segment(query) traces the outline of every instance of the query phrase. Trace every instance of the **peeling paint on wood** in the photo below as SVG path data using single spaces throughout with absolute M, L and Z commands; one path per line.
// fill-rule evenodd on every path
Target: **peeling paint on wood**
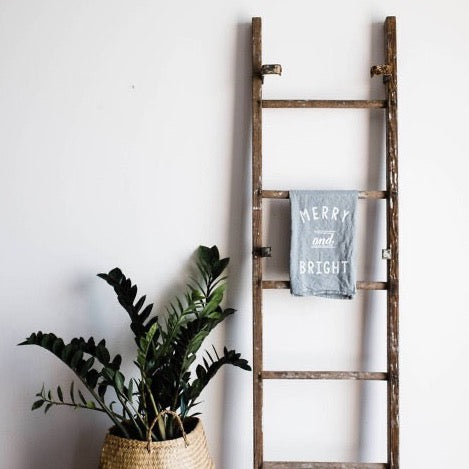
M 266 65 L 262 65 L 261 70 L 261 74 L 264 75 L 272 74 L 277 75 L 281 75 L 282 73 L 282 66 L 279 64 L 268 64 Z
M 383 381 L 387 380 L 387 373 L 381 372 L 368 372 L 346 371 L 263 371 L 262 374 L 263 379 L 299 379 L 322 380 L 374 380 Z
M 362 108 L 377 109 L 385 108 L 387 104 L 387 100 L 262 100 L 262 108 L 341 108 L 358 109 Z
M 380 282 L 372 281 L 374 282 L 361 281 L 356 282 L 356 288 L 360 290 L 387 290 L 387 282 Z M 290 289 L 290 282 L 286 280 L 263 280 L 262 283 L 262 289 Z
M 289 199 L 289 191 L 273 190 L 262 190 L 262 197 L 270 199 Z M 387 199 L 387 191 L 359 191 L 359 196 L 358 194 L 359 199 Z

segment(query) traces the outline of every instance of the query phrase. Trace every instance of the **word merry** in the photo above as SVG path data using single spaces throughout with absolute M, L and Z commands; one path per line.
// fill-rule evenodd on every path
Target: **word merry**
M 306 274 L 315 275 L 319 275 L 326 274 L 324 275 L 333 274 L 337 275 L 340 273 L 346 274 L 349 261 L 311 261 L 299 260 L 299 273 L 303 275 Z
M 330 207 L 324 205 L 320 207 L 316 206 L 311 207 L 310 211 L 306 208 L 303 210 L 299 210 L 300 216 L 303 223 L 307 221 L 316 220 L 328 220 L 335 221 L 339 220 L 344 223 L 346 217 L 350 215 L 350 211 L 344 209 L 341 214 L 341 210 L 337 207 Z

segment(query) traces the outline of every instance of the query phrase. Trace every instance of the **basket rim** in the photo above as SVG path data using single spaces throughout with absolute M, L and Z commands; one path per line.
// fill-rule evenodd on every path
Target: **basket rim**
M 111 427 L 108 431 L 106 435 L 105 440 L 113 440 L 120 445 L 131 445 L 137 447 L 148 448 L 148 442 L 146 441 L 128 438 L 117 436 L 112 434 L 111 431 L 113 427 Z M 168 446 L 173 446 L 181 444 L 185 447 L 185 442 L 183 436 L 176 438 L 167 440 L 159 441 L 153 441 L 149 444 L 151 448 Z M 192 439 L 200 433 L 204 432 L 202 422 L 198 417 L 191 417 L 191 419 L 195 419 L 196 423 L 194 427 L 187 435 L 190 444 Z

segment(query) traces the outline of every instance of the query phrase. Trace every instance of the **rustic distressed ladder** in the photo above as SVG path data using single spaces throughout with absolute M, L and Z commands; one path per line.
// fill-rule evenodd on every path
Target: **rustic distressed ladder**
M 396 55 L 396 17 L 387 17 L 384 24 L 385 50 L 385 64 L 371 67 L 371 76 L 382 75 L 385 89 L 385 100 L 262 100 L 263 77 L 267 74 L 281 74 L 281 65 L 262 65 L 261 18 L 252 18 L 252 162 L 253 280 L 253 351 L 254 371 L 253 375 L 254 433 L 254 469 L 399 469 L 399 398 L 398 343 L 399 302 L 398 261 L 398 170 L 397 147 L 397 78 Z M 358 193 L 361 199 L 386 199 L 386 218 L 387 248 L 383 250 L 383 258 L 387 260 L 387 282 L 373 281 L 361 281 L 356 284 L 359 290 L 387 290 L 387 372 L 309 371 L 268 371 L 263 369 L 263 322 L 262 305 L 263 289 L 289 288 L 289 281 L 263 281 L 262 258 L 270 256 L 270 248 L 263 245 L 262 236 L 262 202 L 264 198 L 275 199 L 289 198 L 289 191 L 263 190 L 262 183 L 262 108 L 356 108 L 383 109 L 386 115 L 386 191 L 369 190 Z M 377 463 L 337 462 L 264 462 L 263 447 L 263 383 L 265 379 L 374 380 L 387 381 L 387 462 Z

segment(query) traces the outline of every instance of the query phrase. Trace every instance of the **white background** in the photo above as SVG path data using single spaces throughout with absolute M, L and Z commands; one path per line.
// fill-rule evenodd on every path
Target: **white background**
M 108 421 L 102 415 L 53 408 L 48 415 L 28 410 L 43 381 L 48 386 L 67 385 L 72 377 L 55 357 L 40 349 L 14 346 L 35 330 L 54 331 L 68 340 L 76 335 L 106 337 L 113 353 L 127 352 L 129 370 L 134 349 L 126 318 L 109 287 L 94 275 L 119 265 L 161 309 L 183 287 L 192 254 L 199 244 L 218 244 L 223 254 L 233 257 L 227 304 L 239 310 L 209 341 L 237 349 L 251 360 L 250 212 L 250 17 L 263 16 L 264 63 L 282 63 L 284 76 L 265 78 L 265 98 L 381 98 L 381 80 L 369 80 L 369 66 L 383 61 L 382 23 L 388 14 L 398 18 L 401 269 L 401 467 L 405 469 L 462 467 L 467 459 L 469 408 L 467 275 L 468 246 L 467 123 L 469 56 L 468 8 L 463 1 L 255 1 L 0 0 L 0 74 L 1 216 L 0 467 L 11 469 L 84 469 L 96 467 Z M 383 189 L 383 159 L 382 111 L 352 110 L 266 110 L 264 114 L 264 188 Z M 385 461 L 385 388 L 379 383 L 360 385 L 341 382 L 266 383 L 265 451 L 267 459 Z M 385 370 L 384 292 L 361 293 L 351 302 L 291 298 L 286 291 L 265 293 L 265 364 L 268 369 Z M 231 368 L 219 374 L 204 395 L 203 418 L 213 456 L 221 469 L 250 469 L 252 442 L 251 373 Z M 359 275 L 366 280 L 384 280 L 383 202 L 359 202 Z M 267 278 L 287 278 L 288 204 L 274 201 L 265 212 L 266 244 L 273 246 L 273 258 L 266 263 Z

